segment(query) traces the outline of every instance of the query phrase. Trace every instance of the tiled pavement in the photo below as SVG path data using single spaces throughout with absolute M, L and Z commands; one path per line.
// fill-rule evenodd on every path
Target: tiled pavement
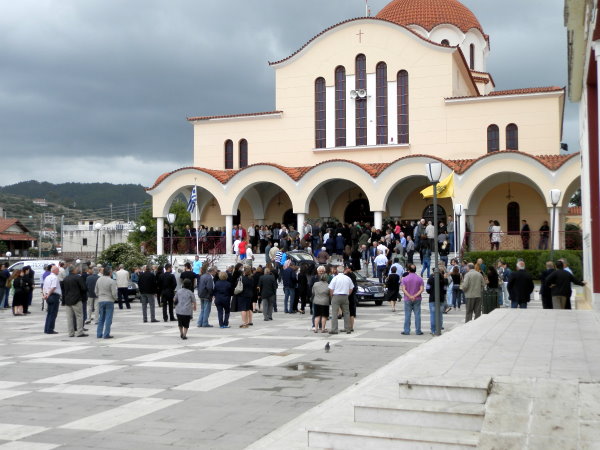
M 115 311 L 112 340 L 97 340 L 91 324 L 89 338 L 69 338 L 66 334 L 66 319 L 61 309 L 57 323 L 58 336 L 41 333 L 45 315 L 39 308 L 40 300 L 35 298 L 31 316 L 15 317 L 7 310 L 0 311 L 0 450 L 13 449 L 48 450 L 52 449 L 191 448 L 243 448 L 429 339 L 428 305 L 423 303 L 423 336 L 401 336 L 403 312 L 392 314 L 388 305 L 359 307 L 355 333 L 331 336 L 310 332 L 310 316 L 276 313 L 272 322 L 264 322 L 260 314 L 254 316 L 254 327 L 239 330 L 239 314 L 233 314 L 230 329 L 192 327 L 187 341 L 180 340 L 176 322 L 142 323 L 140 305 L 134 302 L 132 310 Z M 444 317 L 447 330 L 463 322 L 462 314 L 452 312 Z M 324 344 L 329 341 L 333 347 L 330 353 L 324 353 Z M 212 324 L 216 323 L 216 313 L 213 309 Z

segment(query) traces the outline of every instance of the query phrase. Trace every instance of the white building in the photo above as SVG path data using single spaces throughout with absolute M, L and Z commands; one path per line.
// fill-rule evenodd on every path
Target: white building
M 80 220 L 77 225 L 65 225 L 63 231 L 63 245 L 62 250 L 63 254 L 68 253 L 94 253 L 96 250 L 96 245 L 99 253 L 114 244 L 127 242 L 129 232 L 135 228 L 135 223 L 131 222 L 117 221 L 106 223 L 102 220 L 91 219 L 93 220 Z M 97 231 L 95 227 L 96 222 L 102 226 Z

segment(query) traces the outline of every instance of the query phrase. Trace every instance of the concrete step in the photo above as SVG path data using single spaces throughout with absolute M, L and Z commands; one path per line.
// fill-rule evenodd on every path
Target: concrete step
M 313 448 L 340 449 L 358 449 L 397 450 L 402 449 L 419 450 L 432 449 L 436 450 L 463 449 L 471 449 L 477 447 L 479 440 L 479 433 L 470 431 L 395 425 L 373 424 L 358 424 L 333 424 L 316 427 L 308 429 L 308 447 Z
M 423 424 L 434 424 L 437 428 L 466 430 L 479 432 L 482 428 L 485 411 L 485 405 L 478 403 L 469 403 L 441 401 L 401 399 L 354 404 L 354 422 L 367 423 L 392 424 L 411 426 L 419 426 Z
M 488 396 L 492 385 L 492 378 L 486 378 L 470 380 L 458 380 L 450 386 L 446 380 L 433 378 L 423 379 L 404 379 L 399 382 L 399 397 L 402 399 L 411 399 L 440 401 L 476 403 L 482 404 L 486 402 Z

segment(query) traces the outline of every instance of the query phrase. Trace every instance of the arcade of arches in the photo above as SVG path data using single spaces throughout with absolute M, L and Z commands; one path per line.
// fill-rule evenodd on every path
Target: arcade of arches
M 356 221 L 369 223 L 380 229 L 385 220 L 412 220 L 433 218 L 432 199 L 423 199 L 419 192 L 429 184 L 424 175 L 424 164 L 432 158 L 408 157 L 391 164 L 376 173 L 367 165 L 343 161 L 331 161 L 303 171 L 302 176 L 296 176 L 297 170 L 265 164 L 259 164 L 235 171 L 208 171 L 197 168 L 187 168 L 163 175 L 148 191 L 153 196 L 153 214 L 159 222 L 158 230 L 162 230 L 165 217 L 174 198 L 181 193 L 188 199 L 195 182 L 198 187 L 199 225 L 229 229 L 239 221 L 243 226 L 282 223 L 301 229 L 305 221 L 320 222 L 332 220 L 347 223 Z M 465 169 L 452 161 L 443 161 L 444 176 L 455 170 L 455 197 L 439 200 L 438 216 L 441 220 L 453 213 L 455 203 L 463 204 L 464 213 L 461 217 L 461 231 L 487 232 L 488 220 L 498 220 L 504 232 L 517 232 L 521 219 L 527 219 L 532 229 L 537 230 L 544 221 L 551 222 L 552 206 L 549 195 L 550 189 L 559 188 L 564 193 L 557 208 L 558 230 L 563 228 L 569 200 L 579 186 L 578 158 L 572 156 L 553 158 L 554 166 L 549 170 L 547 162 L 540 157 L 532 158 L 510 152 L 502 152 L 477 160 Z M 227 240 L 226 249 L 231 250 L 231 233 L 225 233 Z M 157 249 L 162 254 L 162 236 L 157 236 Z M 499 172 L 497 167 L 510 167 L 511 171 Z

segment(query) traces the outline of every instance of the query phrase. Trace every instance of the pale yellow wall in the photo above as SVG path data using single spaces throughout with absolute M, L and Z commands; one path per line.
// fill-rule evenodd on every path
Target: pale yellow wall
M 537 231 L 545 220 L 550 221 L 550 214 L 543 198 L 530 186 L 520 183 L 510 183 L 510 190 L 513 198 L 507 200 L 508 188 L 508 184 L 502 184 L 490 190 L 483 198 L 479 206 L 475 220 L 475 229 L 470 231 L 481 232 L 486 232 L 488 228 L 488 224 L 489 220 L 499 220 L 503 231 L 507 231 L 507 218 L 506 209 L 509 202 L 518 202 L 520 206 L 520 218 L 527 220 L 532 231 Z
M 518 127 L 518 137 L 519 151 L 537 155 L 558 154 L 560 140 L 561 100 L 556 93 L 551 96 L 546 96 L 525 98 L 521 97 L 499 100 L 477 101 L 469 103 L 451 103 L 447 105 L 447 141 L 443 151 L 455 154 L 460 154 L 462 158 L 475 158 L 487 152 L 487 129 L 489 125 L 496 124 L 500 131 L 500 150 L 506 150 L 506 126 L 511 123 L 515 123 Z
M 426 207 L 433 203 L 432 199 L 424 199 L 420 193 L 421 190 L 426 188 L 428 186 L 426 185 L 412 191 L 406 199 L 401 211 L 401 220 L 417 220 L 421 218 Z M 438 199 L 439 204 L 445 209 L 447 215 L 453 211 L 453 208 L 451 199 Z M 438 217 L 438 222 L 441 220 L 446 221 L 446 217 Z
M 289 198 L 285 193 L 280 193 L 279 200 L 277 196 L 269 203 L 266 209 L 265 218 L 265 223 L 268 224 L 277 223 L 281 223 L 281 222 L 286 211 L 292 208 L 291 202 Z
M 321 36 L 291 60 L 276 66 L 276 104 L 273 109 L 283 110 L 283 116 L 245 119 L 194 122 L 194 164 L 199 167 L 224 169 L 224 141 L 230 138 L 234 143 L 234 168 L 239 168 L 238 143 L 243 137 L 249 141 L 249 163 L 270 162 L 290 167 L 309 166 L 334 158 L 348 159 L 365 163 L 388 162 L 410 154 L 432 154 L 449 159 L 479 157 L 487 152 L 487 125 L 497 123 L 501 130 L 501 149 L 505 148 L 504 131 L 506 124 L 514 122 L 519 126 L 519 142 L 520 150 L 536 154 L 555 154 L 559 152 L 562 96 L 507 99 L 472 103 L 446 104 L 444 98 L 475 94 L 475 89 L 468 80 L 468 71 L 462 64 L 462 60 L 454 49 L 433 46 L 400 27 L 384 22 L 367 19 L 344 24 Z M 324 76 L 327 86 L 334 86 L 334 70 L 339 65 L 345 66 L 347 75 L 354 74 L 355 56 L 360 53 L 366 54 L 368 74 L 374 73 L 376 64 L 384 60 L 388 66 L 388 81 L 395 80 L 398 70 L 405 69 L 409 72 L 410 100 L 410 146 L 375 146 L 358 150 L 346 149 L 314 151 L 314 82 L 317 77 Z M 358 31 L 363 32 L 362 43 L 358 43 Z M 354 108 L 353 102 L 347 101 L 347 108 Z

